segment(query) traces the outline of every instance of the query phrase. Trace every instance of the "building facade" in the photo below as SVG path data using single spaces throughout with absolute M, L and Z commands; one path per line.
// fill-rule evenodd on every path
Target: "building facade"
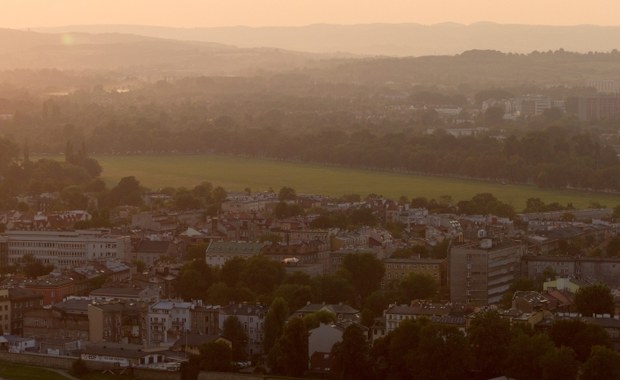
M 499 303 L 503 295 L 509 288 L 515 279 L 519 277 L 520 271 L 520 261 L 524 251 L 523 245 L 508 241 L 496 241 L 484 238 L 478 242 L 452 247 L 449 254 L 448 281 L 451 302 L 456 303 L 477 305 L 481 306 Z
M 7 243 L 7 256 L 9 265 L 19 263 L 24 256 L 29 255 L 43 264 L 50 264 L 57 268 L 63 269 L 83 265 L 90 261 L 104 261 L 113 259 L 124 260 L 130 258 L 131 248 L 130 238 L 126 236 L 113 236 L 100 231 L 8 231 L 3 236 Z

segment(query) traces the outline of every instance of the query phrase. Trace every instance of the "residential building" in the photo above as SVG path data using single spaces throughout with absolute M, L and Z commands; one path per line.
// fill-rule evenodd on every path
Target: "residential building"
M 94 290 L 90 292 L 90 297 L 94 300 L 100 302 L 120 301 L 131 302 L 151 303 L 159 300 L 159 289 L 151 284 L 145 285 L 120 283 L 118 284 L 110 284 L 105 287 Z
M 253 243 L 241 242 L 211 242 L 206 251 L 206 263 L 211 266 L 216 266 L 221 267 L 230 259 L 238 257 L 246 259 L 259 254 L 266 243 L 259 243 L 251 242 Z
M 608 95 L 600 94 L 596 96 L 586 97 L 571 98 L 567 100 L 567 109 L 570 114 L 577 116 L 580 120 L 585 121 L 610 120 L 616 120 L 620 119 L 620 96 L 616 94 Z
M 67 341 L 86 341 L 89 337 L 88 304 L 91 302 L 87 299 L 68 299 L 49 308 L 28 310 L 24 314 L 23 321 L 24 337 L 33 337 L 44 341 L 49 339 L 56 340 L 60 339 Z
M 248 336 L 248 341 L 246 347 L 247 353 L 251 356 L 263 354 L 264 326 L 264 319 L 268 310 L 266 306 L 262 304 L 253 304 L 245 303 L 232 304 L 225 306 L 220 309 L 219 320 L 219 328 L 223 330 L 224 323 L 228 317 L 236 317 L 243 327 Z
M 423 274 L 432 277 L 437 283 L 437 285 L 441 285 L 445 284 L 446 279 L 445 279 L 447 259 L 407 258 L 392 258 L 383 260 L 385 271 L 383 283 L 384 286 L 393 281 L 400 281 L 410 274 Z
M 114 236 L 100 230 L 82 231 L 9 231 L 4 234 L 8 247 L 8 264 L 17 264 L 24 255 L 29 255 L 44 264 L 51 264 L 58 268 L 68 268 L 83 265 L 90 261 L 104 261 L 112 259 L 124 260 L 129 259 L 131 250 L 130 238 L 126 236 Z
M 83 360 L 104 363 L 114 364 L 119 367 L 153 367 L 157 368 L 159 363 L 163 370 L 165 360 L 165 356 L 162 351 L 145 350 L 143 346 L 139 345 L 117 344 L 105 342 L 107 343 L 88 344 L 82 350 L 80 357 Z
M 135 257 L 149 267 L 153 266 L 158 260 L 165 257 L 178 258 L 182 255 L 183 247 L 181 244 L 177 244 L 170 241 L 155 241 L 144 239 L 138 245 L 135 250 Z
M 190 311 L 191 317 L 191 327 L 190 331 L 195 334 L 211 335 L 220 333 L 219 324 L 219 312 L 220 306 L 216 305 L 204 305 L 200 302 L 196 302 L 192 307 Z
M 149 306 L 147 317 L 147 327 L 148 335 L 147 340 L 150 345 L 172 344 L 184 333 L 191 331 L 192 323 L 192 309 L 195 305 L 194 303 L 177 300 L 162 300 Z
M 498 303 L 513 282 L 520 274 L 520 263 L 524 248 L 521 244 L 510 241 L 493 240 L 486 237 L 485 231 L 481 230 L 479 235 L 482 239 L 480 241 L 468 244 L 452 246 L 449 254 L 448 277 L 448 284 L 450 291 L 450 298 L 453 303 L 469 304 L 481 306 Z
M 23 336 L 23 319 L 24 313 L 28 311 L 42 308 L 43 296 L 40 294 L 30 289 L 16 287 L 8 289 L 9 295 L 11 315 L 10 319 L 11 323 L 10 330 L 11 334 L 19 336 Z
M 9 296 L 9 289 L 0 289 L 0 328 L 3 333 L 10 333 L 11 325 L 11 304 Z
M 456 327 L 464 331 L 465 326 L 465 320 L 464 315 L 468 314 L 468 309 L 462 305 L 429 303 L 415 301 L 410 305 L 402 305 L 394 304 L 389 306 L 383 313 L 385 329 L 377 334 L 373 330 L 373 335 L 384 335 L 393 331 L 405 320 L 415 320 L 419 318 L 426 318 L 433 322 L 438 324 Z
M 94 343 L 103 341 L 130 344 L 138 344 L 142 345 L 146 339 L 146 325 L 147 305 L 143 303 L 127 302 L 102 303 L 94 302 L 88 305 L 89 341 Z
M 361 319 L 359 310 L 355 309 L 348 305 L 340 303 L 341 304 L 313 304 L 308 302 L 305 306 L 294 312 L 293 315 L 302 318 L 306 315 L 316 313 L 322 311 L 332 314 L 337 322 L 348 320 L 354 322 L 360 322 Z
M 219 334 L 193 334 L 184 334 L 176 341 L 172 347 L 172 351 L 180 351 L 195 355 L 200 355 L 200 347 L 208 343 L 214 342 L 219 343 L 223 343 L 232 348 L 232 344 L 230 340 L 224 338 Z
M 26 281 L 23 285 L 26 288 L 42 296 L 42 302 L 43 306 L 51 305 L 62 302 L 67 297 L 77 295 L 76 286 L 76 281 L 70 277 L 49 275 L 39 279 Z

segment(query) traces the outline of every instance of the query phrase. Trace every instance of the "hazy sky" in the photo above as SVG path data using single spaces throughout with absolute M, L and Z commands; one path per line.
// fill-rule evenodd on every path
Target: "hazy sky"
M 566 25 L 583 24 L 620 25 L 620 1 L 616 0 L 1 0 L 0 27 L 15 28 L 77 24 L 134 24 L 191 27 L 244 25 L 253 26 L 276 26 L 305 25 L 315 23 L 331 23 L 346 24 L 384 22 L 392 23 L 409 22 L 428 24 L 447 22 L 471 23 L 481 21 L 504 23 Z

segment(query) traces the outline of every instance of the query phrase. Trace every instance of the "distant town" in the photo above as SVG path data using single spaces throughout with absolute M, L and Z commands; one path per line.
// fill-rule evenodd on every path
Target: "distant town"
M 502 203 L 490 194 L 479 194 L 471 200 L 452 205 L 449 200 L 404 199 L 392 200 L 373 195 L 365 197 L 353 194 L 339 198 L 300 194 L 287 186 L 275 192 L 224 193 L 215 209 L 176 209 L 181 197 L 165 192 L 143 192 L 140 206 L 117 206 L 110 211 L 108 227 L 81 229 L 94 219 L 87 210 L 60 211 L 50 207 L 61 198 L 57 192 L 19 198 L 20 209 L 0 212 L 0 263 L 3 269 L 0 310 L 0 347 L 11 353 L 37 353 L 51 356 L 79 358 L 88 364 L 176 371 L 191 357 L 204 356 L 206 347 L 223 344 L 229 351 L 231 365 L 213 364 L 210 370 L 272 371 L 293 376 L 306 374 L 325 375 L 341 369 L 336 362 L 348 329 L 356 329 L 367 348 L 394 335 L 402 324 L 418 321 L 451 329 L 465 337 L 472 326 L 490 315 L 508 326 L 522 326 L 533 331 L 551 331 L 559 321 L 574 321 L 599 328 L 605 333 L 604 345 L 619 348 L 620 325 L 617 312 L 620 301 L 620 208 L 558 209 L 537 199 L 528 200 L 528 211 L 508 218 L 485 211 Z M 305 336 L 296 369 L 280 361 L 295 353 L 273 349 L 286 342 L 287 329 L 293 319 L 304 321 Z M 195 196 L 212 189 L 205 183 L 189 192 Z M 587 293 L 602 300 L 580 300 Z

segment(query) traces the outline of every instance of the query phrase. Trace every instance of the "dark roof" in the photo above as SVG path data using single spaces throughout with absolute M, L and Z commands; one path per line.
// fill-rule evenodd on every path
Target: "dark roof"
M 168 241 L 158 241 L 142 240 L 136 248 L 135 251 L 139 253 L 167 253 L 169 249 L 171 243 Z
M 253 315 L 264 315 L 267 311 L 267 307 L 262 304 L 253 304 L 244 303 L 240 304 L 233 304 L 225 306 L 220 309 L 220 313 L 226 315 L 244 315 L 248 316 Z
M 340 314 L 358 314 L 359 311 L 345 304 L 308 304 L 303 307 L 297 310 L 296 313 L 300 313 L 305 314 L 314 313 L 323 310 L 330 312 L 337 315 Z
M 101 288 L 91 291 L 90 296 L 104 296 L 121 297 L 125 297 L 130 296 L 135 297 L 139 296 L 144 289 L 131 287 L 108 287 L 104 288 Z
M 11 301 L 15 300 L 30 299 L 42 299 L 43 297 L 42 295 L 35 292 L 29 289 L 17 287 L 13 288 L 9 288 L 9 297 Z
M 153 353 L 154 352 L 148 352 L 142 351 L 142 346 L 130 345 L 124 345 L 109 343 L 104 344 L 100 344 L 88 345 L 82 349 L 82 353 L 86 354 L 99 355 L 103 355 L 116 357 L 129 358 L 141 358 Z
M 212 242 L 208 247 L 206 251 L 207 254 L 235 254 L 242 255 L 240 254 L 251 255 L 258 255 L 265 244 L 266 243 L 258 243 L 236 242 Z

